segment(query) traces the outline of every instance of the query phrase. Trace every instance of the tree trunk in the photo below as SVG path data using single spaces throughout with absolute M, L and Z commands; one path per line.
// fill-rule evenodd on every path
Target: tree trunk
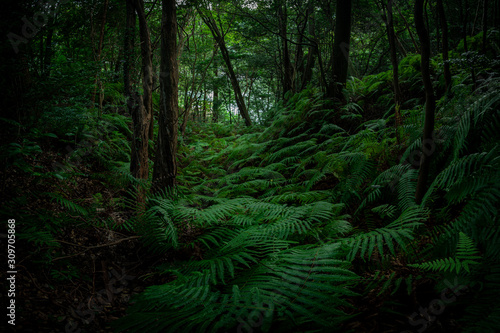
M 424 129 L 422 143 L 422 151 L 420 163 L 420 167 L 416 190 L 416 203 L 420 204 L 427 189 L 427 182 L 430 168 L 431 156 L 433 149 L 428 148 L 427 145 L 434 146 L 433 140 L 435 104 L 435 98 L 433 90 L 429 67 L 430 61 L 430 41 L 427 29 L 424 23 L 423 9 L 424 0 L 416 0 L 414 10 L 416 29 L 420 40 L 421 50 L 421 70 L 424 86 L 426 99 L 425 108 L 425 112 Z
M 96 92 L 98 84 L 98 77 L 100 70 L 101 72 L 100 61 L 101 55 L 104 36 L 106 19 L 107 10 L 108 6 L 108 1 L 110 0 L 105 0 L 104 6 L 103 9 L 103 14 L 101 24 L 101 29 L 99 39 L 99 43 L 96 55 L 96 58 L 97 66 L 99 66 L 98 71 L 95 75 L 94 86 L 94 90 L 92 96 L 92 106 L 93 108 L 95 102 Z M 101 115 L 102 111 L 103 110 L 99 109 L 99 116 Z
M 52 58 L 52 42 L 54 30 L 54 28 L 52 27 L 48 29 L 48 31 L 47 36 L 45 40 L 45 50 L 43 58 L 44 65 L 43 68 L 43 76 L 45 77 L 49 77 L 50 75 L 50 69 Z
M 317 52 L 317 48 L 315 44 L 309 46 L 306 64 L 302 80 L 301 86 L 301 90 L 305 89 L 305 88 L 312 78 L 312 70 L 314 67 L 315 60 L 315 56 Z M 315 30 L 314 21 L 314 12 L 312 9 L 309 14 L 312 16 L 309 20 L 308 25 L 309 36 L 314 36 L 314 28 Z
M 402 124 L 401 116 L 400 111 L 402 98 L 399 84 L 398 67 L 398 61 L 396 51 L 396 45 L 394 29 L 393 20 L 393 14 L 392 9 L 393 7 L 392 0 L 387 0 L 387 15 L 386 26 L 390 49 L 390 54 L 391 62 L 393 70 L 393 87 L 394 91 L 395 111 L 395 117 L 396 137 L 398 144 L 400 140 L 399 135 L 399 128 Z
M 209 68 L 215 58 L 217 51 L 217 47 L 214 47 L 211 59 L 204 69 L 201 76 L 201 81 L 200 85 L 196 86 L 196 77 L 197 79 L 196 70 L 196 66 L 193 66 L 192 73 L 192 77 L 190 89 L 186 83 L 186 88 L 184 96 L 184 111 L 183 120 L 181 126 L 181 135 L 184 135 L 189 118 L 189 114 L 191 110 L 193 102 L 195 99 L 199 91 L 199 87 L 201 84 L 206 85 L 205 79 Z M 195 57 L 194 65 L 196 63 L 197 55 Z M 196 53 L 196 43 L 194 43 L 195 47 L 195 55 Z M 190 90 L 190 93 L 188 97 L 188 90 Z
M 496 7 L 495 25 L 497 27 L 499 27 L 500 25 L 500 0 L 497 0 Z
M 166 187 L 174 187 L 177 173 L 177 165 L 176 161 L 177 149 L 178 123 L 178 82 L 179 78 L 178 73 L 177 50 L 177 29 L 176 6 L 175 0 L 162 0 L 162 22 L 161 45 L 160 103 L 159 126 L 156 155 L 153 176 L 154 190 L 160 190 Z
M 135 40 L 135 31 L 136 17 L 135 12 L 132 5 L 130 1 L 126 0 L 126 24 L 124 38 L 124 61 L 123 68 L 124 90 L 125 96 L 130 100 L 132 96 L 131 74 L 133 57 Z M 127 103 L 129 113 L 132 114 L 132 110 L 131 109 L 132 103 Z
M 206 84 L 204 81 L 203 86 L 203 103 L 202 107 L 203 113 L 203 122 L 206 123 L 207 121 L 207 93 Z
M 198 8 L 199 13 L 205 23 L 209 28 L 220 49 L 222 57 L 225 62 L 228 72 L 230 81 L 234 91 L 236 103 L 238 107 L 239 111 L 245 122 L 246 126 L 250 126 L 251 122 L 237 78 L 230 60 L 229 52 L 228 52 L 223 35 L 219 29 L 211 13 L 205 9 Z
M 447 93 L 449 93 L 451 89 L 452 83 L 452 79 L 450 69 L 449 57 L 448 52 L 448 27 L 443 4 L 442 0 L 437 0 L 437 3 L 440 20 L 442 33 L 442 54 L 444 65 L 444 72 L 445 84 Z
M 148 179 L 149 173 L 149 158 L 148 147 L 151 116 L 149 111 L 152 103 L 151 101 L 152 81 L 149 33 L 147 29 L 141 0 L 127 0 L 127 26 L 125 44 L 126 63 L 124 67 L 125 91 L 129 94 L 128 107 L 132 116 L 133 124 L 133 137 L 130 168 L 131 173 L 135 178 L 142 179 Z M 142 96 L 132 89 L 130 82 L 130 74 L 131 58 L 133 47 L 133 40 L 130 36 L 135 29 L 135 16 L 134 9 L 139 17 L 141 46 L 143 81 L 143 88 L 144 92 Z M 137 201 L 142 204 L 145 199 L 145 191 L 142 187 L 137 189 Z
M 487 42 L 488 22 L 488 16 L 487 14 L 489 9 L 488 8 L 488 0 L 484 0 L 483 10 L 482 25 L 483 30 L 482 47 L 482 53 L 485 54 L 486 54 L 487 46 Z
M 146 16 L 144 10 L 144 0 L 132 0 L 135 7 L 139 21 L 139 28 L 141 43 L 142 71 L 142 76 L 143 90 L 142 101 L 147 117 L 147 123 L 146 136 L 149 140 L 153 140 L 153 111 L 152 102 L 153 80 L 152 52 L 150 34 L 146 19 Z
M 434 10 L 435 14 L 435 19 L 436 37 L 436 49 L 439 50 L 440 48 L 440 32 L 439 15 L 439 11 L 437 8 Z
M 415 52 L 417 53 L 421 53 L 420 52 L 419 48 L 416 42 L 412 32 L 410 28 L 410 26 L 406 18 L 399 9 L 399 8 L 397 5 L 395 6 L 398 11 L 399 14 L 404 21 L 408 32 L 413 44 L 415 48 Z
M 216 66 L 214 73 L 215 79 L 213 85 L 213 101 L 212 110 L 213 122 L 216 123 L 218 122 L 218 116 L 219 110 L 218 112 L 221 103 L 219 99 L 219 94 L 217 78 L 218 76 L 218 70 Z
M 334 33 L 335 37 L 333 45 L 333 80 L 328 88 L 328 97 L 342 98 L 342 90 L 344 85 L 346 84 L 349 60 L 349 49 L 351 29 L 351 20 L 352 0 L 345 0 L 341 1 L 337 1 L 335 31 Z
M 288 45 L 287 34 L 287 14 L 285 4 L 280 3 L 278 9 L 278 13 L 279 33 L 282 43 L 282 59 L 283 81 L 283 98 L 288 91 L 293 91 L 293 71 L 291 62 L 290 57 L 290 53 Z
M 464 45 L 464 51 L 466 55 L 467 63 L 470 63 L 470 56 L 468 47 L 467 36 L 468 14 L 468 4 L 467 0 L 464 0 L 464 8 L 462 8 L 462 1 L 460 1 L 460 17 L 463 18 L 463 23 L 462 30 Z M 471 77 L 472 79 L 474 89 L 476 89 L 476 79 L 474 66 L 470 66 Z

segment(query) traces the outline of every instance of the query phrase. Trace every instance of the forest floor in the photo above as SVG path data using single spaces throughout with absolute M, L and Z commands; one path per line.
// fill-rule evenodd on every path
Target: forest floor
M 88 209 L 93 209 L 88 220 L 81 216 L 69 216 L 75 220 L 57 231 L 58 245 L 51 249 L 40 248 L 33 242 L 26 243 L 18 239 L 18 264 L 17 297 L 19 301 L 16 331 L 21 332 L 112 332 L 110 325 L 112 321 L 124 316 L 131 297 L 142 292 L 149 286 L 163 284 L 173 279 L 172 276 L 156 274 L 155 268 L 159 264 L 197 256 L 193 249 L 158 255 L 153 254 L 142 243 L 137 235 L 131 232 L 114 230 L 108 221 L 119 225 L 132 216 L 133 212 L 112 204 L 117 199 L 124 199 L 127 194 L 125 190 L 85 175 L 108 172 L 98 166 L 80 166 L 81 175 L 64 181 L 64 187 L 48 178 L 41 178 L 35 175 L 29 178 L 12 168 L 2 175 L 4 187 L 2 201 L 7 201 L 7 195 L 20 195 L 25 199 L 24 212 L 38 212 L 42 207 L 54 217 L 65 213 L 54 199 L 42 194 L 57 191 L 63 194 L 70 200 L 75 200 Z M 431 304 L 438 296 L 434 290 L 434 283 L 430 280 L 419 280 L 410 295 L 418 295 L 418 300 L 403 292 L 379 295 L 375 289 L 364 297 L 349 299 L 357 315 L 343 326 L 343 331 L 364 332 L 401 332 L 408 327 L 408 321 L 400 316 L 393 316 L 390 312 L 397 311 L 410 314 L 429 310 L 420 308 L 416 304 Z M 456 332 L 458 327 L 456 322 L 460 314 L 455 311 L 441 314 L 437 325 L 433 325 L 435 317 L 429 316 L 428 322 L 415 322 L 412 332 L 424 327 L 426 332 Z M 27 159 L 27 164 L 41 173 L 50 171 L 51 163 L 61 157 L 54 151 L 48 151 L 39 159 Z M 326 179 L 316 185 L 321 189 L 335 186 Z M 395 274 L 403 276 L 407 274 L 405 265 L 400 265 L 402 271 Z M 359 272 L 369 278 L 373 276 L 375 272 Z M 97 193 L 99 198 L 99 205 L 94 205 Z

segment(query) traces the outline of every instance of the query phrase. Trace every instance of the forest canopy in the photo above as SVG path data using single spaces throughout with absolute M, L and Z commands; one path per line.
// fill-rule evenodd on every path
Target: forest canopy
M 4 0 L 1 15 L 0 186 L 1 250 L 5 255 L 2 292 L 6 297 L 5 326 L 19 332 L 479 332 L 497 332 L 500 325 L 500 130 L 500 0 L 261 0 L 193 1 L 157 0 Z

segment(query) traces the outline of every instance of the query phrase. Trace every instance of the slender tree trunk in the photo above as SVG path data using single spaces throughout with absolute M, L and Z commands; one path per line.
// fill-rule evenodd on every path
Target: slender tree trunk
M 124 67 L 123 65 L 124 90 L 127 101 L 128 112 L 131 114 L 133 122 L 133 134 L 131 148 L 131 155 L 130 172 L 135 178 L 144 179 L 148 179 L 148 149 L 143 147 L 144 137 L 141 133 L 144 133 L 142 120 L 144 111 L 140 97 L 132 86 L 131 77 L 132 66 L 134 51 L 136 15 L 134 7 L 131 1 L 126 0 L 126 22 L 124 44 Z M 145 195 L 144 188 L 135 188 L 137 196 L 136 200 L 140 203 L 144 203 Z
M 448 52 L 448 29 L 446 17 L 444 8 L 442 0 L 437 0 L 437 3 L 442 33 L 442 54 L 444 65 L 444 75 L 447 94 L 451 91 L 452 79 L 450 69 L 449 57 Z
M 178 81 L 177 42 L 177 33 L 176 0 L 162 0 L 162 23 L 161 46 L 160 104 L 159 129 L 155 162 L 153 176 L 153 181 L 155 189 L 159 190 L 165 187 L 174 187 L 177 173 L 177 165 L 176 161 L 177 149 L 178 123 Z
M 44 77 L 49 77 L 50 75 L 50 69 L 52 58 L 52 41 L 54 30 L 55 29 L 52 27 L 48 29 L 48 31 L 47 36 L 45 40 L 45 50 L 43 58 L 44 65 L 43 66 L 43 72 L 42 72 Z
M 303 77 L 301 85 L 301 90 L 305 89 L 305 88 L 312 78 L 312 69 L 314 68 L 315 58 L 317 51 L 316 45 L 311 45 L 308 50 L 307 59 Z M 315 22 L 314 17 L 314 13 L 311 9 L 310 14 L 312 16 L 309 20 L 308 27 L 309 36 L 314 36 Z
M 291 62 L 290 57 L 290 53 L 288 45 L 287 32 L 287 10 L 284 3 L 280 3 L 278 9 L 279 34 L 281 38 L 282 46 L 282 59 L 283 81 L 283 97 L 289 91 L 293 91 L 293 71 Z
M 223 35 L 219 29 L 211 13 L 205 9 L 198 8 L 198 10 L 203 20 L 210 30 L 219 47 L 222 56 L 225 62 L 228 72 L 230 81 L 234 92 L 236 103 L 238 107 L 239 111 L 245 122 L 246 126 L 251 126 L 251 120 L 247 110 L 241 90 L 237 78 L 230 60 L 229 52 L 228 52 Z
M 399 14 L 404 21 L 408 32 L 413 44 L 415 48 L 415 52 L 418 53 L 420 52 L 417 44 L 414 37 L 409 24 L 404 15 L 402 14 L 397 5 L 395 5 L 396 9 L 397 9 Z
M 215 78 L 213 85 L 213 101 L 212 110 L 213 118 L 213 122 L 216 123 L 218 122 L 218 116 L 220 104 L 219 95 L 218 85 L 217 81 L 218 73 L 217 64 L 214 71 L 214 74 Z
M 463 17 L 463 23 L 462 30 L 464 45 L 464 51 L 466 54 L 467 63 L 470 63 L 470 58 L 467 39 L 467 35 L 468 15 L 468 1 L 464 0 L 464 8 L 462 8 L 462 1 L 460 1 L 460 15 L 462 19 Z M 470 66 L 471 77 L 472 79 L 474 90 L 476 87 L 476 79 L 474 66 Z M 461 13 L 464 12 L 464 14 Z
M 142 179 L 148 179 L 149 173 L 149 155 L 148 148 L 151 117 L 150 113 L 152 102 L 151 98 L 152 88 L 152 78 L 151 49 L 149 37 L 149 32 L 145 20 L 142 0 L 127 0 L 127 11 L 135 9 L 139 19 L 141 46 L 143 85 L 143 96 L 139 95 L 136 91 L 130 91 L 131 99 L 129 99 L 129 109 L 131 113 L 134 127 L 130 168 L 131 173 L 135 178 Z M 137 201 L 142 204 L 145 199 L 145 191 L 142 187 L 137 189 Z M 133 26 L 127 23 L 127 27 L 132 28 Z M 133 18 L 135 23 L 135 13 Z
M 207 93 L 206 84 L 204 81 L 203 86 L 203 103 L 202 107 L 203 113 L 203 122 L 207 123 Z
M 131 79 L 131 75 L 133 56 L 134 51 L 135 35 L 135 31 L 136 17 L 135 12 L 132 5 L 130 1 L 126 1 L 126 24 L 124 38 L 124 60 L 123 69 L 124 89 L 125 95 L 129 101 L 127 105 L 129 108 L 129 113 L 132 114 L 132 108 L 133 103 L 130 103 L 132 88 Z
M 394 29 L 393 18 L 393 10 L 392 12 L 393 4 L 393 0 L 387 0 L 387 11 L 386 26 L 390 49 L 390 56 L 393 72 L 393 87 L 394 91 L 395 113 L 395 121 L 396 137 L 398 144 L 400 140 L 399 135 L 399 128 L 402 124 L 401 115 L 400 111 L 402 98 L 399 84 L 398 65 L 398 61 L 396 51 L 396 45 Z
M 186 88 L 184 94 L 184 106 L 183 119 L 181 125 L 181 135 L 184 136 L 188 121 L 189 121 L 191 114 L 190 114 L 192 107 L 193 102 L 197 93 L 196 78 L 196 65 L 198 57 L 197 46 L 195 35 L 197 23 L 196 20 L 196 16 L 194 16 L 192 30 L 191 34 L 186 37 L 179 40 L 182 43 L 187 43 L 189 46 L 191 37 L 193 37 L 192 47 L 194 55 L 191 68 L 191 82 L 189 86 L 186 82 Z M 180 52 L 177 57 L 180 58 Z M 178 48 L 180 50 L 179 45 Z M 193 117 L 194 122 L 194 114 Z
M 196 85 L 196 66 L 193 66 L 192 75 L 191 85 L 189 97 L 187 93 L 189 89 L 187 84 L 186 87 L 184 101 L 184 113 L 183 120 L 181 126 L 181 135 L 184 135 L 189 118 L 189 114 L 191 110 L 193 102 L 195 98 L 198 93 L 199 86 Z M 206 85 L 205 79 L 209 68 L 215 58 L 217 51 L 217 47 L 214 48 L 211 59 L 205 67 L 202 73 L 201 78 L 201 84 Z M 195 54 L 195 61 L 197 57 Z M 196 46 L 196 43 L 193 44 Z
M 427 28 L 425 27 L 423 11 L 424 11 L 424 0 L 416 0 L 414 10 L 416 29 L 420 40 L 421 50 L 421 70 L 424 86 L 426 99 L 425 108 L 425 112 L 424 129 L 422 143 L 422 151 L 418 178 L 416 190 L 416 203 L 420 204 L 427 189 L 427 182 L 429 174 L 432 150 L 428 145 L 434 146 L 433 140 L 435 109 L 435 100 L 430 73 L 430 40 Z
M 471 35 L 473 36 L 475 35 L 477 19 L 479 15 L 481 1 L 477 1 L 477 4 L 476 13 L 474 17 L 474 19 L 472 23 Z
M 255 79 L 255 78 L 250 77 L 249 79 L 250 81 L 247 87 L 248 94 L 247 95 L 247 107 L 250 107 L 252 93 L 252 89 Z M 253 76 L 253 73 L 252 74 Z
M 101 69 L 100 65 L 100 61 L 101 55 L 104 36 L 106 20 L 106 16 L 108 7 L 108 1 L 110 0 L 105 0 L 104 6 L 103 9 L 103 14 L 101 24 L 101 29 L 99 39 L 99 43 L 96 56 L 96 61 L 98 66 L 98 73 L 97 71 L 95 75 L 94 86 L 94 90 L 92 96 L 92 108 L 95 102 L 96 92 L 98 85 L 98 76 Z M 99 107 L 99 116 L 101 115 L 102 111 Z
M 335 37 L 333 45 L 333 80 L 328 89 L 328 97 L 338 98 L 342 99 L 342 90 L 344 85 L 346 84 L 349 60 L 350 37 L 351 31 L 351 20 L 352 0 L 344 0 L 342 1 L 337 1 L 335 31 L 334 33 Z
M 496 10 L 495 25 L 496 27 L 500 27 L 500 0 L 497 0 L 496 6 Z
M 488 16 L 487 14 L 489 9 L 488 8 L 488 0 L 484 0 L 483 12 L 482 23 L 483 32 L 482 45 L 482 53 L 485 54 L 486 54 L 487 47 L 487 43 L 488 23 Z
M 302 46 L 304 30 L 303 30 L 299 32 L 296 49 L 295 56 L 295 62 L 293 79 L 293 83 L 294 91 L 297 91 L 297 88 L 300 88 L 304 74 L 305 67 L 304 60 L 304 51 Z M 306 25 L 303 26 L 306 27 Z
M 440 48 L 440 43 L 441 37 L 440 39 L 441 33 L 440 34 L 439 14 L 439 10 L 436 8 L 437 9 L 433 10 L 435 13 L 435 18 L 436 36 L 436 49 L 439 50 Z
M 153 79 L 152 52 L 150 34 L 146 19 L 146 16 L 144 10 L 144 0 L 132 0 L 135 7 L 139 21 L 139 28 L 141 43 L 142 71 L 143 92 L 142 101 L 147 117 L 147 123 L 146 136 L 149 140 L 153 140 L 153 112 L 152 101 Z
M 407 56 L 407 52 L 400 40 L 397 34 L 395 34 L 395 39 L 400 52 L 401 53 L 403 58 Z

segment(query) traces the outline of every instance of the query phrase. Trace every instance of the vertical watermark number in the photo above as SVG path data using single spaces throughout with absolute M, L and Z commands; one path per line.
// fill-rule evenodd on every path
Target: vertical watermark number
M 16 314 L 16 306 L 15 302 L 16 290 L 16 259 L 15 244 L 16 240 L 15 238 L 16 233 L 15 229 L 16 223 L 15 219 L 8 219 L 8 228 L 7 251 L 7 284 L 8 288 L 7 295 L 8 299 L 7 314 L 8 319 L 7 320 L 8 324 L 15 326 Z

